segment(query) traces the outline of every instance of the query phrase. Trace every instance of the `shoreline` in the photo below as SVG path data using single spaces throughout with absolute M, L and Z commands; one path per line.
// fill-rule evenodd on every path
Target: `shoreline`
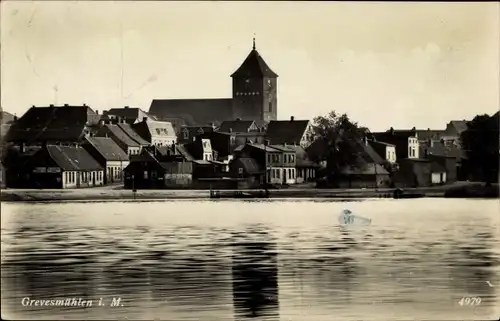
M 108 187 L 100 187 L 87 189 L 49 190 L 5 189 L 0 190 L 0 202 L 27 202 L 94 201 L 98 202 L 113 201 L 146 201 L 204 199 L 210 199 L 210 190 L 192 190 L 188 189 L 180 190 L 139 190 L 134 193 L 130 190 L 120 189 L 115 189 Z M 329 189 L 307 188 L 292 188 L 269 190 L 269 198 L 249 198 L 244 200 L 256 200 L 292 198 L 297 199 L 361 199 L 386 198 L 393 199 L 394 188 L 368 189 Z M 421 197 L 444 198 L 498 198 L 498 186 L 485 187 L 476 183 L 459 183 L 434 187 L 410 188 L 404 189 L 405 194 L 421 194 Z M 252 193 L 260 190 L 222 190 L 226 192 L 233 192 L 238 191 Z M 216 200 L 236 199 L 232 197 L 223 197 Z

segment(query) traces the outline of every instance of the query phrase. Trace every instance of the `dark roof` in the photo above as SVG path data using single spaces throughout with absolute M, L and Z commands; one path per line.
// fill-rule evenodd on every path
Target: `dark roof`
M 123 119 L 130 120 L 130 121 L 137 120 L 142 121 L 144 117 L 147 117 L 152 119 L 155 120 L 155 118 L 150 116 L 148 113 L 137 107 L 127 107 L 127 106 L 123 108 L 113 108 L 108 111 L 104 111 L 105 115 L 109 116 L 110 115 L 114 115 L 119 117 Z
M 341 172 L 344 175 L 376 175 L 374 174 L 381 175 L 389 175 L 388 171 L 383 167 L 379 164 L 377 164 L 371 163 L 361 167 L 344 167 Z
M 187 130 L 188 133 L 188 138 L 191 142 L 193 138 L 206 133 L 210 133 L 214 132 L 214 128 L 211 126 L 184 126 L 182 127 L 181 127 L 179 132 L 178 135 L 179 140 L 185 140 L 184 135 L 184 134 Z
M 111 138 L 103 137 L 87 137 L 87 141 L 108 161 L 123 161 L 128 160 L 128 156 Z
M 237 159 L 243 165 L 243 169 L 244 167 L 246 173 L 250 174 L 254 174 L 263 172 L 262 167 L 261 169 L 257 162 L 257 161 L 252 158 L 242 157 Z
M 425 130 L 417 130 L 418 138 L 419 140 L 438 139 L 445 135 L 445 130 L 432 130 L 429 129 Z
M 0 123 L 3 124 L 7 124 L 13 121 L 15 116 L 5 111 L 1 111 L 0 114 Z
M 271 144 L 299 144 L 310 122 L 307 120 L 272 120 L 268 125 L 266 133 L 266 137 L 269 139 Z
M 295 150 L 292 146 L 288 145 L 274 144 L 273 145 L 269 145 L 269 147 L 273 148 L 279 151 L 288 152 L 295 152 Z
M 218 130 L 220 132 L 247 132 L 252 128 L 250 127 L 254 127 L 258 128 L 253 120 L 242 120 L 236 119 L 238 120 L 225 121 L 221 124 Z
M 440 141 L 432 141 L 432 145 L 426 142 L 420 144 L 420 153 L 423 158 L 426 149 L 429 155 L 457 158 L 465 157 L 465 152 L 457 146 L 451 145 L 446 145 Z
M 369 143 L 375 145 L 390 146 L 395 147 L 395 145 L 390 143 L 385 142 L 377 141 L 370 140 Z
M 184 145 L 176 145 L 176 149 L 180 154 L 184 156 L 187 161 L 194 161 L 194 157 L 188 152 Z
M 438 163 L 436 162 L 432 162 L 431 165 L 431 171 L 434 173 L 442 173 L 446 172 L 446 169 Z
M 149 114 L 154 115 L 159 120 L 175 118 L 180 118 L 188 125 L 205 125 L 213 123 L 219 124 L 226 120 L 230 120 L 233 119 L 232 103 L 232 98 L 224 98 L 222 99 L 154 99 L 149 110 Z
M 107 135 L 107 131 L 111 132 L 115 137 L 125 145 L 131 147 L 139 147 L 140 145 L 138 142 L 134 140 L 121 129 L 118 125 L 114 124 L 105 124 L 102 129 L 97 132 L 95 136 L 102 137 L 103 137 Z
M 457 133 L 460 133 L 466 130 L 467 130 L 467 121 L 465 120 L 456 120 L 454 121 L 450 121 L 450 125 L 455 129 Z
M 138 143 L 138 144 L 143 146 L 145 145 L 149 145 L 149 143 L 145 140 L 133 129 L 132 125 L 131 125 L 127 123 L 119 123 L 121 124 L 117 124 L 120 129 L 133 140 Z
M 47 145 L 47 151 L 51 157 L 61 169 L 70 171 L 85 170 L 83 171 L 101 170 L 103 169 L 101 165 L 83 148 L 79 147 L 69 146 L 65 146 Z
M 298 145 L 292 145 L 288 147 L 292 149 L 295 151 L 296 157 L 296 165 L 299 167 L 312 167 L 317 165 L 317 164 L 310 160 L 306 151 L 304 148 Z
M 364 150 L 365 160 L 370 163 L 374 163 L 381 164 L 384 162 L 384 158 L 381 157 L 370 144 L 371 144 L 371 142 L 367 144 L 363 144 Z
M 172 138 L 176 139 L 177 136 L 171 123 L 164 121 L 157 121 L 149 120 L 136 123 L 131 127 L 142 137 L 145 138 L 152 139 L 152 137 L 158 136 Z
M 275 78 L 279 76 L 275 72 L 271 70 L 262 57 L 254 47 L 247 57 L 241 65 L 230 77 L 262 77 Z
M 10 141 L 23 141 L 27 142 L 46 141 L 69 141 L 74 142 L 79 140 L 83 137 L 86 126 L 96 124 L 99 120 L 100 116 L 87 106 L 72 106 L 56 107 L 53 106 L 49 107 L 31 107 L 11 128 L 8 139 Z

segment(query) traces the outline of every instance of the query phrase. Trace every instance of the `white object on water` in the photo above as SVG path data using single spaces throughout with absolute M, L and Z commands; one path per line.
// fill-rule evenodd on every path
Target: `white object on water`
M 352 214 L 351 210 L 346 209 L 345 208 L 339 216 L 339 224 L 342 225 L 370 225 L 371 223 L 371 219 L 366 218 Z

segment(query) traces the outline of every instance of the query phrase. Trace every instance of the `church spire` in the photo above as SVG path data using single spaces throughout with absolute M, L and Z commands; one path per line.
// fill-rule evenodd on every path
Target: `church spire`
M 253 42 L 253 50 L 256 50 L 255 35 L 254 33 Z

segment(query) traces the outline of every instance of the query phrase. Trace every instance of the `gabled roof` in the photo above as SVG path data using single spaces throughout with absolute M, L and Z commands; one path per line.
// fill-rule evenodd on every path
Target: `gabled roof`
M 108 131 L 117 138 L 120 142 L 129 147 L 140 147 L 140 144 L 127 135 L 118 125 L 114 124 L 106 124 L 96 133 L 95 137 L 104 137 L 107 135 L 107 131 Z
M 455 129 L 457 133 L 460 133 L 466 130 L 467 130 L 467 121 L 465 120 L 453 120 L 455 121 L 450 121 L 450 123 L 449 124 Z
M 175 118 L 181 119 L 188 125 L 207 125 L 212 123 L 219 124 L 226 120 L 230 120 L 233 119 L 232 103 L 232 98 L 224 98 L 222 99 L 154 99 L 149 110 L 149 114 L 153 115 L 160 120 Z
M 133 129 L 132 125 L 131 125 L 127 123 L 121 123 L 116 125 L 127 135 L 133 140 L 142 146 L 149 145 L 149 143 L 145 140 Z
M 302 137 L 311 121 L 307 120 L 272 120 L 268 125 L 266 133 L 266 137 L 269 139 L 271 144 L 300 144 Z
M 164 137 L 177 137 L 172 125 L 170 122 L 160 121 L 146 120 L 148 121 L 143 121 L 139 123 L 134 124 L 132 128 L 133 128 L 145 138 L 144 134 L 150 137 L 155 137 L 159 136 Z
M 263 170 L 259 165 L 255 159 L 246 157 L 241 157 L 237 159 L 236 158 L 235 163 L 239 161 L 243 167 L 246 173 L 251 174 L 255 174 L 263 172 Z
M 363 144 L 364 150 L 364 159 L 369 163 L 374 163 L 381 164 L 385 161 L 384 160 L 375 150 L 370 144 L 369 142 L 367 145 Z
M 292 145 L 288 147 L 292 149 L 295 151 L 296 157 L 296 165 L 299 167 L 303 167 L 316 166 L 317 164 L 309 159 L 308 155 L 305 149 L 302 147 L 298 145 Z
M 187 150 L 184 145 L 176 145 L 176 150 L 188 161 L 193 161 L 194 159 L 194 158 Z
M 134 120 L 142 121 L 144 117 L 150 118 L 154 120 L 156 120 L 156 119 L 148 114 L 148 113 L 137 107 L 130 107 L 126 106 L 123 108 L 112 108 L 104 113 L 108 116 L 111 115 L 117 116 L 123 119 L 126 119 L 128 123 L 129 122 L 133 123 Z
M 255 129 L 258 129 L 257 124 L 256 126 L 255 121 L 251 120 L 244 120 L 236 119 L 238 120 L 225 121 L 221 124 L 218 130 L 220 132 L 232 132 L 239 133 L 248 132 L 255 127 Z
M 128 160 L 128 156 L 111 138 L 103 137 L 86 137 L 87 141 L 103 156 L 105 160 L 110 161 L 124 161 Z
M 432 141 L 432 144 L 424 143 L 420 145 L 420 153 L 422 156 L 425 154 L 425 150 L 427 150 L 427 153 L 430 155 L 445 157 L 457 158 L 466 157 L 466 155 L 464 151 L 458 147 L 453 145 L 448 146 L 440 141 Z
M 82 170 L 84 171 L 101 170 L 103 169 L 101 165 L 82 147 L 67 146 L 47 145 L 46 149 L 50 156 L 56 163 L 61 169 L 69 171 L 75 171 Z
M 7 112 L 2 110 L 0 113 L 0 123 L 3 124 L 7 124 L 13 121 L 15 116 Z
M 86 126 L 98 123 L 100 116 L 87 106 L 65 106 L 63 107 L 52 106 L 48 107 L 32 107 L 10 128 L 8 141 L 23 141 L 27 142 L 48 141 L 66 141 L 75 142 L 79 140 L 83 137 Z
M 255 41 L 254 46 L 252 50 L 241 65 L 230 77 L 249 77 L 247 78 L 256 77 L 261 77 L 276 78 L 279 76 L 274 72 L 270 68 L 259 53 L 255 48 Z
M 342 169 L 341 173 L 344 175 L 376 175 L 374 174 L 381 175 L 389 175 L 388 171 L 382 166 L 378 164 L 373 163 L 369 163 L 362 167 L 346 167 Z
M 187 130 L 188 134 L 188 139 L 191 140 L 195 137 L 202 134 L 214 132 L 214 128 L 211 126 L 184 126 L 180 128 L 178 135 L 179 139 L 184 139 L 184 134 Z
M 442 137 L 446 133 L 445 130 L 434 130 L 428 129 L 426 130 L 417 130 L 418 138 L 420 140 L 438 139 Z

